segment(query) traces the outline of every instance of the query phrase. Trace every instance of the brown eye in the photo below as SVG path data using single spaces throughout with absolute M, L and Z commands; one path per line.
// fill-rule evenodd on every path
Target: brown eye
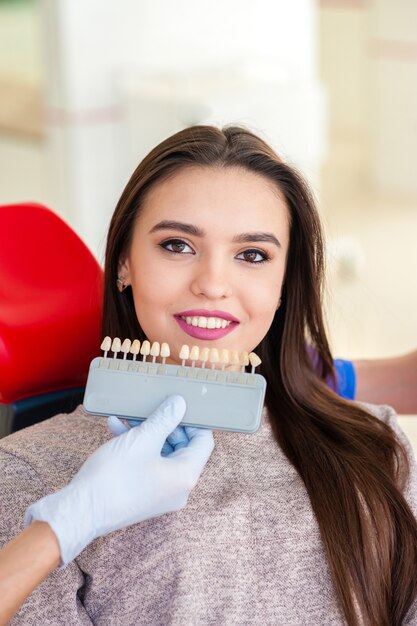
M 159 244 L 165 250 L 174 254 L 194 254 L 194 252 L 188 244 L 182 240 L 178 239 L 172 239 L 166 241 Z
M 245 260 L 249 262 L 255 262 L 256 260 L 257 253 L 254 251 L 247 251 L 243 253 Z
M 257 265 L 270 260 L 269 256 L 266 252 L 256 249 L 249 249 L 240 253 L 237 258 L 245 261 L 250 264 Z
M 171 248 L 173 252 L 183 252 L 186 244 L 184 242 L 178 241 L 175 241 L 171 242 Z

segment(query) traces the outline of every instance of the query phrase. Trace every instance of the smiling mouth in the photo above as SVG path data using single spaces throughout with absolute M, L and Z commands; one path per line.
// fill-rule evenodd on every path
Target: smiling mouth
M 193 317 L 185 316 L 175 316 L 179 319 L 183 320 L 187 324 L 191 326 L 202 328 L 213 329 L 223 329 L 235 323 L 218 317 L 194 316 Z

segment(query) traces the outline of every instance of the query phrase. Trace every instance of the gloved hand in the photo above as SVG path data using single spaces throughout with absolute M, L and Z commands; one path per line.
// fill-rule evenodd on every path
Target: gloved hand
M 160 455 L 165 441 L 182 419 L 186 408 L 185 400 L 180 396 L 170 396 L 139 426 L 131 429 L 101 446 L 85 462 L 69 484 L 58 492 L 48 495 L 29 507 L 26 514 L 27 525 L 33 519 L 48 522 L 56 535 L 61 549 L 61 557 L 64 565 L 71 561 L 94 539 L 124 527 L 165 513 L 183 508 L 191 491 L 195 485 L 214 447 L 212 431 L 195 428 L 188 428 L 189 444 L 164 457 Z
M 163 445 L 161 452 L 162 456 L 167 456 L 174 451 L 187 446 L 190 440 L 193 427 L 187 427 L 178 426 L 167 438 Z M 113 434 L 117 436 L 126 432 L 132 427 L 140 426 L 143 420 L 121 419 L 111 414 L 108 419 L 108 427 Z

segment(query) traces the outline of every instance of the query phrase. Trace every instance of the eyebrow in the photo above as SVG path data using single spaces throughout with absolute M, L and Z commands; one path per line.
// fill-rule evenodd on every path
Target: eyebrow
M 169 220 L 162 220 L 162 221 L 153 226 L 149 233 L 157 232 L 163 230 L 175 230 L 198 237 L 204 237 L 205 233 L 201 228 L 191 224 Z M 232 238 L 233 243 L 267 242 L 273 244 L 279 248 L 281 248 L 281 244 L 275 235 L 271 233 L 258 231 L 254 232 L 242 233 Z

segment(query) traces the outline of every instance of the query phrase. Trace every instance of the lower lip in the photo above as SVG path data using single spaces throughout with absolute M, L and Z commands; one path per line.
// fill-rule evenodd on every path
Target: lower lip
M 227 335 L 235 329 L 239 325 L 233 322 L 228 326 L 224 328 L 216 329 L 200 328 L 200 327 L 187 324 L 182 318 L 175 317 L 175 319 L 178 324 L 183 331 L 190 336 L 202 340 L 216 340 L 222 338 Z

